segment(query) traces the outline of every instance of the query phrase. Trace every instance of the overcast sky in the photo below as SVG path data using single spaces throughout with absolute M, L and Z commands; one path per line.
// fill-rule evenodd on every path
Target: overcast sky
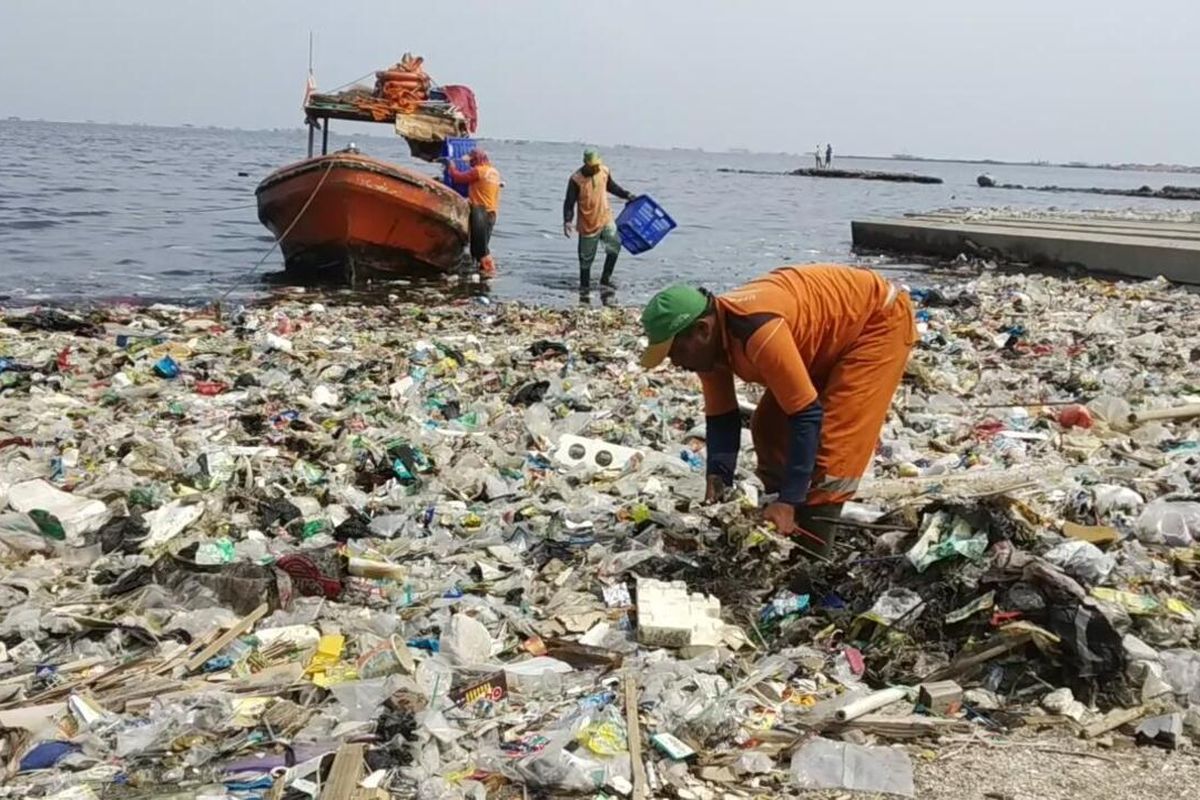
M 435 81 L 472 85 L 479 99 L 484 137 L 801 152 L 831 140 L 837 152 L 1051 160 L 1200 162 L 1200 4 L 1192 0 L 1002 0 L 871 0 L 815 3 L 796 0 L 373 0 L 0 0 L 0 116 L 258 128 L 299 126 L 310 29 L 315 33 L 317 85 L 328 89 L 396 61 L 407 49 L 423 55 Z

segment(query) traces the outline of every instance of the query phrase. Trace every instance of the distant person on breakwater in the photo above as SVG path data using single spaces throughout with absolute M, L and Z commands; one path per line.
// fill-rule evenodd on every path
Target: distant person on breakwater
M 829 167 L 831 165 L 833 152 L 831 144 L 827 144 L 825 151 L 825 167 Z
M 823 165 L 822 159 L 821 146 L 818 144 L 814 152 L 815 158 L 815 168 L 819 170 Z
M 582 294 L 590 290 L 591 269 L 600 243 L 604 245 L 606 255 L 601 278 L 602 288 L 615 289 L 612 277 L 621 247 L 608 197 L 609 192 L 630 203 L 636 197 L 618 185 L 611 176 L 610 170 L 603 164 L 597 151 L 589 148 L 583 154 L 583 166 L 572 175 L 568 183 L 563 205 L 563 236 L 570 237 L 573 228 L 578 231 L 579 287 Z

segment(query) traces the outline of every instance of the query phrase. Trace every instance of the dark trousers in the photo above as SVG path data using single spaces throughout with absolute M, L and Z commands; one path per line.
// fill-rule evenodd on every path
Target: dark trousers
M 469 216 L 469 230 L 470 252 L 473 259 L 477 262 L 490 254 L 489 245 L 496 218 L 495 212 L 491 212 L 480 206 L 471 206 Z

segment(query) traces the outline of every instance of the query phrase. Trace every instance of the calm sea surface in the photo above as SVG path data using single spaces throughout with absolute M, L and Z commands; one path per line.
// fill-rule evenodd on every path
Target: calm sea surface
M 11 306 L 47 302 L 75 304 L 119 300 L 203 303 L 231 289 L 233 298 L 250 299 L 274 291 L 261 277 L 283 268 L 277 251 L 256 271 L 251 270 L 273 241 L 256 217 L 253 189 L 270 171 L 305 155 L 305 133 L 21 122 L 0 122 L 0 303 Z M 621 302 L 636 302 L 668 282 L 685 279 L 719 290 L 786 262 L 857 261 L 850 251 L 850 220 L 946 207 L 1008 206 L 1021 208 L 1179 210 L 1200 212 L 1200 205 L 1130 198 L 982 190 L 974 182 L 984 170 L 1009 183 L 1134 188 L 1143 185 L 1200 185 L 1200 175 L 1139 173 L 1096 170 L 835 158 L 836 167 L 918 172 L 943 177 L 944 185 L 923 185 L 719 173 L 717 169 L 782 170 L 811 165 L 812 157 L 611 147 L 602 152 L 616 179 L 629 190 L 653 195 L 680 224 L 654 251 L 635 257 L 623 253 L 617 272 Z M 581 145 L 496 142 L 487 146 L 507 185 L 492 248 L 502 271 L 491 287 L 493 297 L 559 304 L 576 301 L 576 245 L 561 234 L 561 205 L 567 178 L 580 160 Z M 435 173 L 437 167 L 412 161 L 402 140 L 335 128 L 331 150 L 355 141 L 364 153 Z M 898 271 L 919 271 L 921 267 L 896 264 Z

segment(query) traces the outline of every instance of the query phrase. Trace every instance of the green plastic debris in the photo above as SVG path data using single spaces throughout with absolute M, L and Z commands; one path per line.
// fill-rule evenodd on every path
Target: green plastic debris
M 62 524 L 57 517 L 47 511 L 40 509 L 34 509 L 29 512 L 29 516 L 33 519 L 39 530 L 44 536 L 59 541 L 65 540 L 66 534 Z

